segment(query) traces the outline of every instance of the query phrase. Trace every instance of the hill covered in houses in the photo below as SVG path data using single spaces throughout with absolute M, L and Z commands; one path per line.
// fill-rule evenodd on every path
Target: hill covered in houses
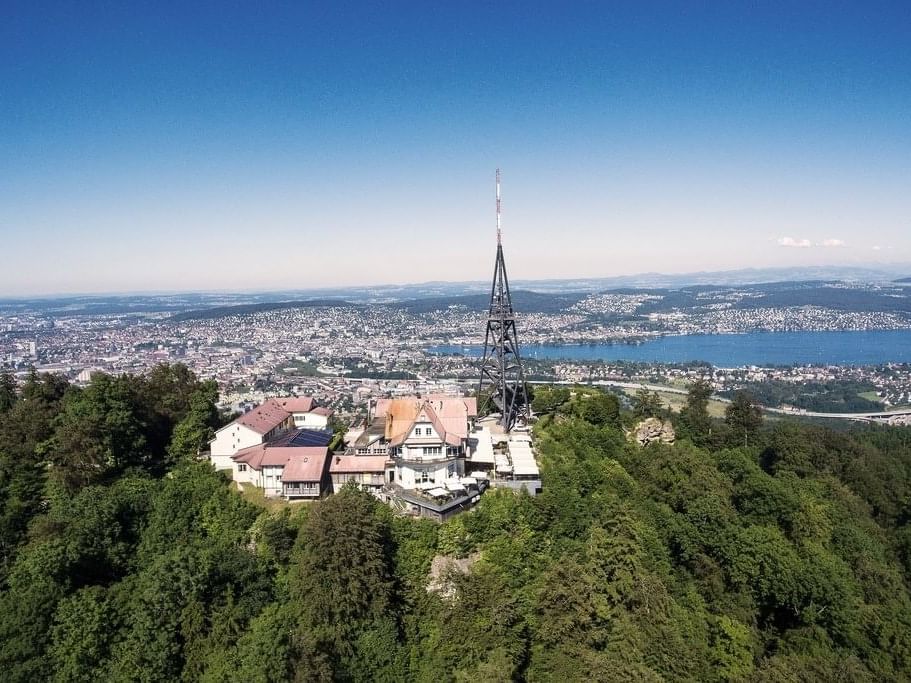
M 793 421 L 764 424 L 747 397 L 736 397 L 723 421 L 708 417 L 704 387 L 695 386 L 682 413 L 670 417 L 645 393 L 625 410 L 614 396 L 588 388 L 538 388 L 534 400 L 544 488 L 538 497 L 489 491 L 474 510 L 443 524 L 400 516 L 354 487 L 313 504 L 260 506 L 246 499 L 196 454 L 226 418 L 216 410 L 217 389 L 180 366 L 161 366 L 143 376 L 96 376 L 85 389 L 49 375 L 32 375 L 21 388 L 0 380 L 0 669 L 5 680 L 106 681 L 494 681 L 527 680 L 881 681 L 911 678 L 911 429 L 866 427 L 838 431 Z M 672 420 L 677 441 L 640 446 L 628 436 L 642 419 Z

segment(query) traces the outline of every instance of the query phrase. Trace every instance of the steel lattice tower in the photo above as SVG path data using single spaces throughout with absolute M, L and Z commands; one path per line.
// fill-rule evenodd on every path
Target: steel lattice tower
M 496 170 L 496 202 L 497 248 L 485 342 L 478 393 L 481 403 L 479 413 L 492 402 L 501 415 L 500 423 L 505 431 L 511 431 L 518 418 L 527 418 L 528 412 L 527 389 L 519 352 L 514 314 L 502 246 L 500 216 L 500 172 Z M 485 400 L 484 393 L 485 389 L 490 391 L 490 397 Z

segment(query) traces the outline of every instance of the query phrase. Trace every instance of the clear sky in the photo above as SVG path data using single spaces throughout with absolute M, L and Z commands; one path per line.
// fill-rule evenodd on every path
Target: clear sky
M 486 279 L 492 269 L 494 243 L 493 176 L 502 167 L 504 244 L 512 279 L 610 276 L 648 271 L 683 272 L 761 266 L 911 262 L 911 2 L 899 2 L 605 2 L 231 2 L 44 2 L 3 0 L 0 17 L 0 295 L 154 290 L 303 288 L 331 285 Z

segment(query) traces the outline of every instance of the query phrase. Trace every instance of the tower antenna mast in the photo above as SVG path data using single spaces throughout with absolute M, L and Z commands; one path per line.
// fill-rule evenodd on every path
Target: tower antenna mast
M 496 170 L 496 221 L 497 243 L 499 246 L 501 243 L 501 206 L 500 183 L 500 170 L 498 167 Z
M 527 387 L 519 353 L 514 314 L 502 246 L 501 221 L 500 170 L 496 170 L 496 211 L 497 247 L 483 357 L 478 390 L 479 402 L 479 411 L 493 407 L 493 412 L 499 412 L 499 423 L 505 432 L 509 432 L 517 422 L 527 420 L 529 412 Z

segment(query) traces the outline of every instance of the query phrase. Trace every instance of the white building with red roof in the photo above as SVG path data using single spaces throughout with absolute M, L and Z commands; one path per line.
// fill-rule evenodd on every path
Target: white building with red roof
M 216 469 L 235 469 L 231 457 L 243 449 L 265 443 L 289 429 L 293 426 L 292 414 L 283 408 L 274 400 L 270 399 L 240 416 L 230 423 L 215 432 L 215 436 L 210 442 L 210 460 Z
M 294 428 L 325 429 L 332 414 L 331 410 L 314 405 L 312 397 L 281 397 L 269 399 L 240 416 L 227 425 L 216 431 L 215 436 L 210 442 L 210 460 L 216 469 L 227 469 L 234 470 L 233 456 L 241 450 L 249 447 L 267 443 Z
M 293 425 L 298 428 L 319 429 L 327 428 L 329 419 L 333 414 L 333 410 L 320 406 L 316 406 L 312 397 L 283 397 L 273 399 L 278 405 L 292 415 Z
M 297 446 L 287 439 L 281 439 L 280 445 L 260 444 L 243 449 L 231 457 L 234 464 L 234 480 L 240 483 L 248 483 L 262 489 L 267 497 L 282 496 L 289 499 L 310 498 L 318 498 L 327 491 L 327 475 L 328 451 L 326 446 Z
M 391 462 L 387 455 L 351 455 L 331 454 L 330 459 L 329 471 L 334 492 L 338 492 L 341 488 L 353 482 L 363 489 L 374 492 L 379 492 L 386 483 L 386 472 L 391 469 Z
M 475 440 L 470 437 L 477 414 L 476 401 L 472 398 L 440 396 L 379 399 L 375 404 L 369 425 L 354 444 L 352 450 L 355 458 L 373 458 L 382 454 L 387 455 L 386 482 L 405 489 L 414 489 L 430 483 L 441 483 L 464 475 L 464 462 L 474 448 Z M 373 477 L 375 471 L 363 469 L 360 475 Z

